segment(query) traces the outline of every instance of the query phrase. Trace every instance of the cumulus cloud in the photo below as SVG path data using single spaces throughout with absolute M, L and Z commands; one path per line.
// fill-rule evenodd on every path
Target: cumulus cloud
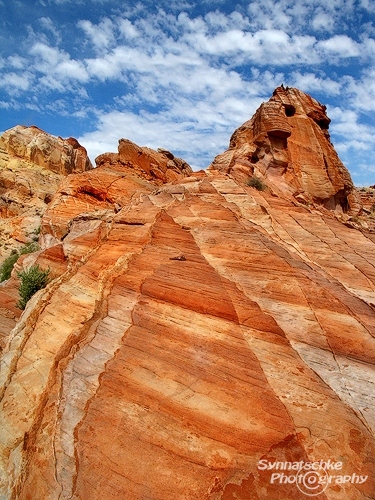
M 68 81 L 77 81 L 82 83 L 87 82 L 89 77 L 86 68 L 82 61 L 71 59 L 69 55 L 64 51 L 55 47 L 51 47 L 41 42 L 37 42 L 30 48 L 30 55 L 35 56 L 34 63 L 34 67 L 38 73 L 46 75 L 40 79 L 41 83 L 45 82 L 48 88 L 53 88 L 57 90 L 64 91 L 64 84 Z
M 329 13 L 322 11 L 324 10 L 319 9 L 315 14 L 312 19 L 312 26 L 314 30 L 321 31 L 333 31 L 334 27 L 334 19 Z
M 77 23 L 77 26 L 82 29 L 90 41 L 96 49 L 100 50 L 104 50 L 109 48 L 114 42 L 114 29 L 113 22 L 108 18 L 106 18 L 97 25 L 95 25 L 88 20 L 82 20 Z
M 21 75 L 11 72 L 4 75 L 0 80 L 0 87 L 2 87 L 9 91 L 10 90 L 17 93 L 20 91 L 25 91 L 29 89 L 31 81 L 31 75 L 26 73 Z
M 302 73 L 298 71 L 293 73 L 288 81 L 288 85 L 299 88 L 304 89 L 305 92 L 312 93 L 319 91 L 319 92 L 323 92 L 327 95 L 338 95 L 343 87 L 343 82 L 335 80 L 333 80 L 325 75 L 323 76 L 319 76 L 314 73 Z
M 356 57 L 360 55 L 360 45 L 346 35 L 336 35 L 326 40 L 320 41 L 317 44 L 317 48 L 321 50 L 329 56 L 330 55 L 342 57 Z
M 8 101 L 0 94 L 1 102 L 13 106 L 12 94 L 28 96 L 24 106 L 36 104 L 52 114 L 86 120 L 91 128 L 80 136 L 92 157 L 106 150 L 116 150 L 118 139 L 122 136 L 151 147 L 164 146 L 183 156 L 196 168 L 206 166 L 215 154 L 226 148 L 230 133 L 244 121 L 249 119 L 259 104 L 270 96 L 274 88 L 282 83 L 298 87 L 330 105 L 333 114 L 332 135 L 343 152 L 362 151 L 366 144 L 374 145 L 370 136 L 373 131 L 362 116 L 375 109 L 375 73 L 372 69 L 375 58 L 375 32 L 368 18 L 361 18 L 372 9 L 371 1 L 361 0 L 359 5 L 352 0 L 255 0 L 237 5 L 229 13 L 223 10 L 220 2 L 183 3 L 161 1 L 159 5 L 144 0 L 131 5 L 127 2 L 113 15 L 88 16 L 62 28 L 49 11 L 27 30 L 26 47 L 0 59 L 0 89 L 8 93 Z M 71 0 L 39 0 L 47 7 L 53 4 L 68 8 L 68 4 L 80 4 Z M 118 4 L 110 0 L 95 0 L 91 5 L 107 4 L 113 8 Z M 351 31 L 354 22 L 362 23 L 361 27 Z

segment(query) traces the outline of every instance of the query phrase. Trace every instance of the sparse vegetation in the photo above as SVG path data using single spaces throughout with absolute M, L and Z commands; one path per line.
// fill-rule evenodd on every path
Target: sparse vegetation
M 19 292 L 20 298 L 16 306 L 21 309 L 25 309 L 27 303 L 32 296 L 39 290 L 45 287 L 49 281 L 49 277 L 50 269 L 41 269 L 38 264 L 32 266 L 28 269 L 18 273 L 21 283 L 20 282 Z
M 32 238 L 34 242 L 38 241 L 41 229 L 41 226 L 37 226 L 39 227 L 37 228 L 33 231 L 32 231 L 31 235 L 32 233 Z
M 33 241 L 24 245 L 19 251 L 19 255 L 22 255 L 32 253 L 40 249 L 38 243 Z
M 10 278 L 15 262 L 17 261 L 19 257 L 19 253 L 15 250 L 13 250 L 11 254 L 4 260 L 0 267 L 0 282 L 4 281 Z
M 248 186 L 253 187 L 258 190 L 260 191 L 264 191 L 266 188 L 266 184 L 259 178 L 255 176 L 251 176 L 247 183 Z
M 0 282 L 7 280 L 10 278 L 14 265 L 20 256 L 26 254 L 35 252 L 39 249 L 39 245 L 35 242 L 31 242 L 26 244 L 19 250 L 12 250 L 12 252 L 4 261 L 0 266 Z

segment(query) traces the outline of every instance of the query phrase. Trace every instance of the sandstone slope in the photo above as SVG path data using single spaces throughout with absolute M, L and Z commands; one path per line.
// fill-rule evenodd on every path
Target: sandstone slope
M 293 484 L 270 484 L 270 471 L 259 471 L 258 460 L 299 461 L 329 460 L 343 463 L 340 474 L 368 476 L 363 483 L 332 483 L 317 499 L 373 499 L 375 491 L 375 313 L 375 265 L 374 236 L 343 225 L 332 212 L 293 202 L 285 194 L 252 189 L 233 172 L 218 172 L 218 167 L 194 173 L 182 163 L 167 166 L 165 151 L 148 151 L 122 140 L 123 153 L 101 156 L 96 170 L 67 177 L 43 218 L 40 254 L 27 257 L 52 268 L 55 279 L 33 297 L 10 335 L 1 363 L 1 493 L 4 498 L 169 500 L 182 499 L 299 499 L 307 497 Z

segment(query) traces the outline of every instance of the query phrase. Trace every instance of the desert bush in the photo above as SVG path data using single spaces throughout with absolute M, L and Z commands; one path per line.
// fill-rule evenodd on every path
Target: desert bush
M 41 226 L 37 226 L 39 227 L 35 229 L 32 232 L 32 238 L 33 242 L 37 242 L 38 241 L 41 229 Z
M 39 246 L 37 242 L 33 241 L 26 244 L 19 250 L 19 255 L 22 255 L 32 253 L 38 250 L 39 250 Z
M 19 253 L 17 251 L 13 250 L 11 254 L 4 260 L 0 267 L 0 282 L 4 281 L 9 279 L 14 266 L 19 257 Z
M 39 290 L 45 287 L 49 281 L 49 277 L 50 269 L 41 269 L 38 264 L 32 266 L 28 269 L 18 273 L 21 283 L 20 282 L 19 292 L 20 298 L 17 305 L 21 310 L 25 309 L 27 303 L 32 296 Z
M 14 265 L 20 256 L 25 254 L 32 253 L 39 250 L 39 245 L 35 242 L 31 242 L 26 244 L 19 250 L 12 250 L 12 252 L 3 262 L 0 266 L 0 282 L 7 280 L 10 278 Z
M 248 186 L 253 187 L 258 190 L 260 191 L 264 191 L 266 188 L 266 186 L 264 182 L 259 178 L 255 176 L 253 176 L 248 180 L 247 184 Z

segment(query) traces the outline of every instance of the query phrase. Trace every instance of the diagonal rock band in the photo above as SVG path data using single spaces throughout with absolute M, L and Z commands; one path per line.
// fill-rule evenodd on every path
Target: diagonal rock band
M 74 139 L 55 138 L 34 127 L 17 127 L 4 133 L 0 141 L 1 223 L 6 229 L 0 242 L 3 257 L 10 255 L 11 249 L 37 239 L 38 250 L 20 255 L 9 278 L 0 285 L 1 382 L 0 481 L 1 498 L 119 499 L 138 500 L 300 499 L 319 494 L 318 498 L 370 499 L 375 493 L 375 339 L 375 254 L 369 193 L 358 192 L 329 139 L 329 119 L 324 106 L 297 89 L 278 87 L 252 118 L 233 133 L 227 150 L 217 156 L 207 170 L 193 171 L 186 162 L 163 148 L 154 151 L 121 138 L 118 153 L 100 154 L 93 169 L 86 152 Z M 17 273 L 34 265 L 50 269 L 50 283 L 32 296 L 23 312 L 16 308 L 19 282 Z

